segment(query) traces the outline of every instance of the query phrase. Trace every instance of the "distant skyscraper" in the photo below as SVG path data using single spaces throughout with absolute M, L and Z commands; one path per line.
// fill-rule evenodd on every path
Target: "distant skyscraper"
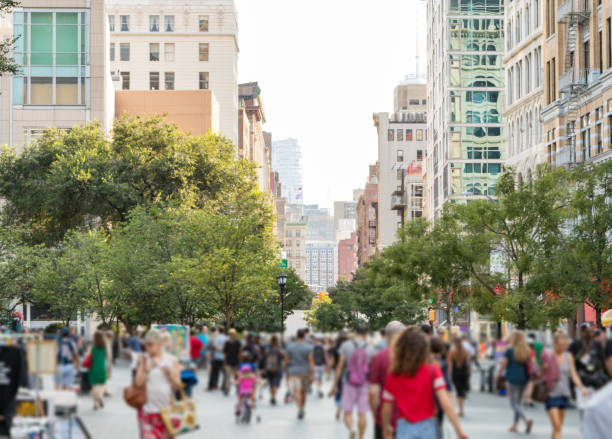
M 301 148 L 298 144 L 297 139 L 289 139 L 274 141 L 272 149 L 272 166 L 274 171 L 279 173 L 280 180 L 282 185 L 283 196 L 287 198 L 289 204 L 303 204 L 303 195 L 302 160 Z

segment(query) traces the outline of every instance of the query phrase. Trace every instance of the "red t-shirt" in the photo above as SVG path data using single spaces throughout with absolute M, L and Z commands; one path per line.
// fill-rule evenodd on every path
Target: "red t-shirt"
M 191 336 L 190 339 L 190 355 L 191 359 L 196 360 L 200 358 L 201 354 L 201 352 L 204 346 L 201 340 L 196 336 Z
M 390 362 L 390 351 L 388 347 L 374 356 L 371 360 L 369 375 L 369 383 L 380 386 L 380 402 L 375 417 L 376 424 L 381 427 L 383 426 L 382 419 L 382 397 L 383 391 L 388 374 L 389 376 Z M 395 428 L 399 416 L 399 412 L 396 406 L 394 406 L 391 423 Z
M 422 364 L 415 375 L 411 377 L 404 375 L 397 375 L 389 373 L 385 385 L 383 395 L 383 401 L 387 402 L 394 403 L 398 409 L 400 418 L 404 419 L 412 423 L 419 422 L 434 417 L 436 410 L 434 399 L 434 391 L 446 388 L 446 384 L 439 365 L 435 364 Z

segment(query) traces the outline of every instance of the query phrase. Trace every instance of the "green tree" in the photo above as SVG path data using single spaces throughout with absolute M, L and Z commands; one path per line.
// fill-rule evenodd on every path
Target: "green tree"
M 468 269 L 480 288 L 481 294 L 475 295 L 475 304 L 480 311 L 492 308 L 494 318 L 515 323 L 521 329 L 539 326 L 547 321 L 547 305 L 543 291 L 536 289 L 528 282 L 536 270 L 538 255 L 545 254 L 557 246 L 567 206 L 567 172 L 561 169 L 551 171 L 541 168 L 534 182 L 515 182 L 514 174 L 509 172 L 501 176 L 496 187 L 497 200 L 478 200 L 462 205 L 454 205 L 448 215 L 455 215 L 463 231 L 482 253 Z M 493 253 L 500 253 L 506 264 L 500 290 L 497 286 L 500 276 L 490 272 L 482 263 L 482 257 L 488 258 Z
M 50 244 L 60 242 L 67 230 L 85 225 L 104 226 L 126 220 L 131 209 L 139 205 L 157 203 L 163 205 L 171 205 L 177 202 L 203 206 L 206 201 L 223 199 L 239 188 L 246 176 L 252 172 L 253 165 L 236 157 L 232 143 L 217 135 L 194 137 L 184 134 L 158 116 L 143 119 L 123 117 L 115 121 L 111 140 L 104 136 L 97 122 L 65 132 L 51 128 L 45 131 L 44 136 L 18 154 L 15 148 L 3 148 L 0 158 L 0 195 L 6 202 L 5 209 L 9 223 L 30 223 L 36 232 L 35 241 Z
M 572 299 L 579 305 L 586 303 L 595 309 L 597 327 L 602 327 L 601 316 L 604 311 L 612 306 L 611 284 L 612 280 L 612 252 L 610 231 L 612 230 L 612 206 L 609 201 L 612 197 L 612 162 L 606 162 L 596 165 L 588 164 L 580 166 L 572 172 L 571 217 L 567 224 L 567 245 L 555 254 L 553 258 L 558 267 L 567 268 L 559 276 L 565 283 L 565 287 L 558 286 L 556 297 L 563 303 Z
M 0 41 L 0 73 L 10 73 L 14 74 L 19 72 L 19 65 L 15 62 L 11 52 L 12 52 L 16 39 L 12 38 L 6 38 Z M 10 14 L 10 11 L 15 8 L 20 6 L 20 2 L 13 0 L 0 0 L 0 14 L 5 15 Z
M 253 302 L 248 308 L 248 312 L 243 312 L 235 320 L 236 327 L 253 329 L 257 331 L 278 332 L 281 328 L 281 313 L 280 296 L 276 277 L 282 271 L 287 274 L 287 280 L 284 304 L 284 316 L 285 320 L 297 310 L 305 310 L 309 308 L 312 299 L 314 295 L 309 289 L 307 285 L 302 281 L 293 268 L 286 270 L 274 267 L 269 277 L 269 289 L 275 292 L 269 295 L 255 296 Z

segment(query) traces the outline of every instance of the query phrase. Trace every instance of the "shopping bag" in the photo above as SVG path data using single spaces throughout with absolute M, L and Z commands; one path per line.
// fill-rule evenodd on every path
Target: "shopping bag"
M 160 412 L 161 417 L 169 433 L 172 437 L 191 432 L 198 429 L 199 425 L 197 419 L 197 408 L 194 400 L 186 397 L 184 392 L 181 392 L 182 395 L 182 399 L 178 401 L 173 401 L 169 407 L 162 408 Z
M 90 352 L 84 359 L 82 364 L 83 368 L 88 369 L 90 369 L 92 365 L 92 355 Z

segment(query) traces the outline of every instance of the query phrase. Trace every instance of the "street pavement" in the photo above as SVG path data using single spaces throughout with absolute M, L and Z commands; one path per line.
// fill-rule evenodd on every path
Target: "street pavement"
M 235 397 L 225 397 L 219 392 L 208 392 L 204 391 L 205 373 L 199 372 L 200 381 L 194 392 L 201 427 L 199 431 L 182 436 L 186 439 L 205 438 L 231 439 L 235 438 L 256 439 L 325 439 L 348 438 L 347 430 L 341 422 L 335 420 L 335 406 L 330 398 L 317 399 L 311 396 L 307 404 L 305 421 L 297 421 L 296 409 L 293 404 L 286 405 L 281 402 L 275 407 L 270 406 L 268 390 L 264 389 L 264 399 L 259 402 L 255 414 L 262 418 L 259 424 L 254 419 L 251 425 L 236 425 L 234 418 Z M 115 368 L 109 386 L 113 396 L 105 400 L 105 408 L 101 411 L 93 411 L 91 399 L 83 396 L 79 400 L 79 413 L 94 439 L 138 439 L 138 434 L 135 411 L 126 405 L 122 398 L 122 389 L 129 384 L 130 374 L 127 363 L 120 363 Z M 470 393 L 466 408 L 466 417 L 461 420 L 470 439 L 498 439 L 525 437 L 507 432 L 512 420 L 512 412 L 507 398 L 475 391 Z M 536 420 L 530 439 L 548 439 L 552 430 L 542 404 L 532 408 L 526 408 L 528 416 Z M 563 439 L 577 439 L 581 437 L 579 430 L 579 417 L 576 410 L 570 410 L 566 416 Z M 369 416 L 367 438 L 373 438 L 372 420 Z M 279 393 L 280 400 L 284 394 L 283 388 Z M 478 389 L 475 381 L 473 388 Z M 326 383 L 327 390 L 331 383 Z

